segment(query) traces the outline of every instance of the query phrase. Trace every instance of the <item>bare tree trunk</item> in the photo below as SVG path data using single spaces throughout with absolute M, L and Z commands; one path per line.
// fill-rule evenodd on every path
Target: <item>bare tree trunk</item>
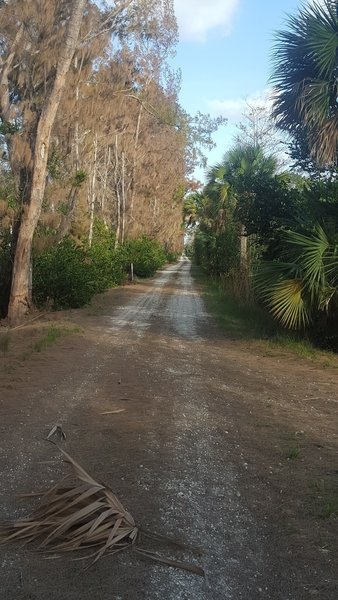
M 104 210 L 105 208 L 105 204 L 107 189 L 108 177 L 109 167 L 111 160 L 111 148 L 110 146 L 106 149 L 105 156 L 105 168 L 103 178 L 102 188 L 101 207 L 102 215 L 105 222 Z
M 29 308 L 29 275 L 33 237 L 41 211 L 45 188 L 47 164 L 51 133 L 66 81 L 66 77 L 73 57 L 78 38 L 83 15 L 85 0 L 73 0 L 71 13 L 62 53 L 58 62 L 54 83 L 50 94 L 45 103 L 39 119 L 35 141 L 31 188 L 29 202 L 23 211 L 14 260 L 11 291 L 8 316 L 11 323 L 19 322 Z
M 247 300 L 249 296 L 249 281 L 248 248 L 248 239 L 246 233 L 245 226 L 241 224 L 240 243 L 240 261 L 241 283 L 242 288 L 241 293 L 243 299 Z
M 79 120 L 78 115 L 77 113 L 75 121 L 74 134 L 75 156 L 75 168 L 76 174 L 79 170 L 80 161 L 79 152 Z M 79 85 L 77 85 L 76 90 L 76 103 L 77 109 L 78 111 L 79 90 Z
M 118 174 L 118 138 L 116 134 L 115 139 L 115 156 L 114 179 L 114 185 L 116 194 L 117 202 L 117 223 L 116 230 L 115 245 L 115 249 L 116 249 L 120 241 L 121 216 L 121 203 L 119 187 Z
M 158 199 L 156 194 L 154 201 L 152 213 L 152 231 L 153 233 L 155 228 L 156 222 L 157 211 Z
M 126 153 L 122 152 L 122 179 L 121 183 L 122 189 L 122 216 L 121 239 L 121 243 L 123 244 L 125 236 L 125 229 L 126 207 L 126 199 L 125 178 L 125 154 Z
M 96 188 L 96 181 L 97 159 L 97 149 L 98 145 L 97 134 L 95 134 L 93 149 L 93 159 L 92 174 L 90 192 L 90 222 L 88 242 L 90 248 L 92 244 L 93 235 L 94 215 L 95 210 Z
M 75 56 L 74 61 L 74 67 L 77 72 L 77 82 L 75 90 L 75 105 L 76 107 L 75 112 L 74 135 L 74 142 L 75 164 L 75 170 L 77 174 L 80 168 L 80 153 L 79 148 L 80 144 L 79 121 L 79 103 L 80 97 L 79 84 L 79 80 L 81 73 L 84 59 L 83 55 L 79 65 L 78 56 Z
M 141 103 L 139 110 L 138 118 L 137 123 L 135 134 L 134 147 L 134 153 L 132 169 L 132 176 L 133 184 L 131 192 L 130 209 L 130 221 L 134 220 L 133 219 L 133 214 L 135 194 L 135 178 L 136 160 L 137 162 L 136 156 L 140 131 L 141 119 L 143 107 Z
M 247 238 L 245 229 L 244 225 L 241 225 L 240 242 L 240 261 L 242 271 L 247 269 L 247 259 L 248 261 L 247 252 Z

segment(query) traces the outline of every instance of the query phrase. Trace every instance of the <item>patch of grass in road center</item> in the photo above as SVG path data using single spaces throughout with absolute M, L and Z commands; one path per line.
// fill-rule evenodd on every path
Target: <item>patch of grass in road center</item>
M 309 482 L 309 491 L 310 499 L 315 516 L 318 516 L 323 519 L 329 519 L 338 518 L 338 485 L 335 477 L 333 481 L 327 478 Z M 335 472 L 332 477 L 338 474 Z
M 207 276 L 196 267 L 192 267 L 192 274 L 196 282 L 203 287 L 203 296 L 208 310 L 215 316 L 221 327 L 227 335 L 235 339 L 250 340 L 256 340 L 260 342 L 263 354 L 273 356 L 278 351 L 286 351 L 291 352 L 303 358 L 319 361 L 322 367 L 333 367 L 338 368 L 338 358 L 336 354 L 318 349 L 310 342 L 301 338 L 297 333 L 284 331 L 273 319 L 267 310 L 252 303 L 243 303 L 225 290 L 218 282 Z
M 300 447 L 296 445 L 290 448 L 287 453 L 287 459 L 289 460 L 293 460 L 299 458 L 300 454 Z

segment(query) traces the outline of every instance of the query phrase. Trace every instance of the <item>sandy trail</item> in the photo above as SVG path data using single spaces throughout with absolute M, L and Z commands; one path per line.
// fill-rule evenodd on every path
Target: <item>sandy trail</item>
M 220 334 L 191 279 L 189 261 L 183 260 L 145 284 L 111 292 L 115 302 L 105 304 L 103 314 L 81 319 L 86 332 L 72 341 L 63 340 L 32 362 L 11 387 L 1 388 L 0 431 L 1 517 L 9 518 L 25 512 L 14 501 L 14 492 L 48 486 L 66 472 L 56 451 L 42 440 L 55 422 L 61 423 L 67 435 L 66 448 L 90 473 L 109 484 L 142 526 L 203 546 L 206 580 L 126 554 L 102 560 L 84 574 L 80 565 L 69 558 L 46 560 L 26 548 L 13 547 L 0 550 L 0 598 L 6 600 L 87 600 L 231 600 L 264 598 L 274 600 L 332 600 L 337 597 L 336 558 L 329 552 L 316 555 L 317 547 L 307 550 L 305 540 L 289 539 L 281 516 L 284 501 L 280 491 L 288 477 L 275 441 L 286 438 L 302 421 L 307 444 L 330 439 L 330 451 L 337 448 L 337 429 L 333 419 L 338 394 L 335 375 L 297 364 L 295 360 L 261 356 Z M 259 436 L 264 436 L 268 410 L 276 435 L 259 447 Z M 311 398 L 305 422 L 299 398 Z M 291 413 L 285 402 L 285 396 L 295 397 Z M 116 408 L 125 408 L 120 414 L 101 415 Z

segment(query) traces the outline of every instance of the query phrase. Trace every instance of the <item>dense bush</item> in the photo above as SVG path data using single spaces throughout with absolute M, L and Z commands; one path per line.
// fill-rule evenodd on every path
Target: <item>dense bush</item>
M 91 267 L 91 262 L 83 248 L 78 245 L 69 237 L 65 238 L 57 245 L 39 255 L 34 257 L 33 264 L 33 300 L 39 307 L 46 302 L 50 302 L 53 308 L 74 308 L 82 306 L 89 302 L 96 290 L 96 286 L 93 277 L 93 270 Z
M 165 251 L 165 254 L 166 262 L 170 263 L 174 263 L 177 262 L 181 253 L 177 252 L 169 251 Z
M 166 260 L 166 256 L 162 245 L 157 241 L 145 236 L 143 236 L 137 239 L 127 241 L 124 245 L 124 250 L 127 263 L 133 263 L 135 274 L 140 277 L 149 277 L 155 274 L 156 270 L 165 264 Z
M 166 261 L 166 255 L 161 245 L 156 241 L 144 236 L 135 240 L 129 240 L 115 249 L 115 235 L 101 222 L 97 221 L 94 227 L 92 245 L 79 245 L 70 237 L 66 237 L 57 245 L 34 256 L 33 267 L 33 299 L 36 305 L 40 306 L 48 302 L 54 308 L 76 308 L 87 304 L 95 293 L 99 293 L 109 288 L 122 283 L 126 278 L 130 268 L 130 263 L 134 264 L 134 273 L 141 277 L 152 276 Z
M 214 276 L 227 276 L 239 267 L 239 251 L 238 234 L 235 227 L 230 222 L 224 229 L 224 231 L 216 234 L 210 231 L 197 230 L 193 244 L 193 258 L 195 263 L 203 268 L 203 270 Z
M 10 238 L 9 234 L 5 234 L 2 236 L 0 236 L 0 280 L 1 284 L 0 287 L 0 319 L 7 315 L 6 314 L 8 303 L 11 285 L 12 263 L 12 258 L 10 250 Z
M 113 232 L 104 225 L 101 221 L 97 220 L 94 226 L 92 246 L 86 248 L 87 263 L 91 273 L 91 278 L 94 283 L 95 290 L 94 293 L 99 293 L 110 287 L 120 284 L 125 278 L 125 253 L 122 247 L 115 250 L 115 236 Z

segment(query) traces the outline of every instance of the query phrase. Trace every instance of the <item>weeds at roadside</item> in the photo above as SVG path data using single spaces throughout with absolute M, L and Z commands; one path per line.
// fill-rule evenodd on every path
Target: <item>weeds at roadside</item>
M 89 316 L 99 316 L 103 314 L 104 308 L 100 305 L 94 306 L 96 305 L 90 305 L 86 311 L 86 315 Z
M 320 479 L 309 483 L 310 496 L 315 507 L 315 515 L 324 520 L 330 519 L 338 517 L 338 482 L 334 483 L 331 481 Z
M 323 507 L 321 514 L 322 519 L 328 519 L 334 517 L 338 517 L 338 495 L 337 493 L 337 497 L 331 497 L 333 498 L 327 500 Z
M 4 358 L 7 353 L 8 353 L 10 344 L 10 335 L 9 331 L 3 331 L 5 332 L 0 332 L 0 350 L 3 354 Z
M 50 326 L 47 331 L 45 335 L 43 336 L 32 345 L 33 350 L 37 352 L 41 352 L 41 351 L 54 343 L 60 337 L 65 335 L 69 335 L 81 332 L 80 328 L 76 326 L 71 328 L 63 328 L 52 326 Z
M 296 339 L 292 337 L 286 333 L 280 333 L 275 335 L 269 343 L 274 347 L 279 348 L 283 350 L 288 350 L 294 353 L 303 358 L 313 360 L 320 357 L 323 353 L 315 348 L 309 341 Z
M 206 304 L 210 311 L 217 319 L 224 328 L 228 334 L 237 339 L 250 338 L 268 338 L 273 332 L 275 326 L 271 318 L 266 318 L 266 312 L 259 307 L 249 304 L 242 304 L 235 298 L 225 292 L 217 282 L 215 282 L 193 267 L 192 273 L 198 283 L 202 284 L 204 288 L 203 293 Z
M 307 340 L 302 339 L 291 333 L 282 330 L 265 309 L 252 303 L 245 304 L 241 302 L 221 287 L 219 283 L 214 281 L 194 266 L 192 272 L 196 281 L 203 286 L 203 296 L 208 309 L 215 316 L 221 327 L 227 335 L 234 339 L 245 340 L 253 340 L 258 341 L 265 356 L 274 356 L 278 352 L 283 351 L 290 352 L 302 358 L 313 361 L 320 362 L 324 368 L 338 368 L 338 360 L 337 355 L 331 352 L 318 349 Z
M 294 446 L 290 448 L 286 456 L 288 460 L 293 460 L 299 458 L 300 454 L 301 451 L 299 446 Z

